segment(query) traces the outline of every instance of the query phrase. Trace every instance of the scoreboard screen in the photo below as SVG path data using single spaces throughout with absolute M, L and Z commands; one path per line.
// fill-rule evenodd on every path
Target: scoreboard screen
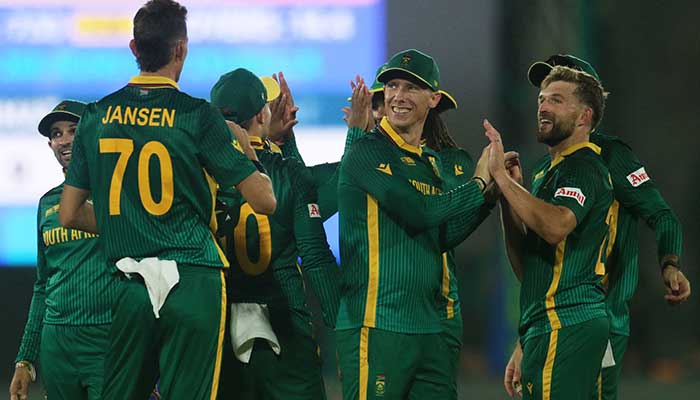
M 0 0 L 0 138 L 3 144 L 0 148 L 0 267 L 34 266 L 36 257 L 36 206 L 41 195 L 64 180 L 62 172 L 45 139 L 37 133 L 38 121 L 63 98 L 92 102 L 122 87 L 139 71 L 128 46 L 132 33 L 132 17 L 145 1 L 96 2 L 91 0 Z M 376 69 L 385 59 L 385 0 L 181 0 L 188 10 L 189 51 L 180 82 L 180 89 L 192 95 L 208 99 L 210 88 L 222 74 L 239 67 L 244 67 L 261 76 L 284 71 L 299 110 L 300 123 L 295 129 L 300 150 L 308 165 L 339 160 L 344 142 L 345 129 L 341 111 L 350 92 L 348 82 L 357 74 L 371 80 Z M 337 216 L 330 219 L 326 227 L 329 240 L 337 257 Z

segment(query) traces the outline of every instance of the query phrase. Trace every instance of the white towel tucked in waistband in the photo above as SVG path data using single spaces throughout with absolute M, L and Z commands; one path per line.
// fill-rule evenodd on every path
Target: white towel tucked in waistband
M 607 347 L 602 360 L 602 364 L 601 366 L 602 368 L 606 368 L 611 367 L 616 365 L 616 362 L 614 358 L 613 351 L 610 340 L 608 340 Z
M 176 261 L 170 260 L 160 260 L 154 257 L 145 258 L 138 262 L 131 258 L 127 257 L 117 261 L 116 265 L 119 270 L 123 272 L 129 277 L 131 273 L 138 273 L 144 280 L 156 319 L 159 319 L 159 312 L 172 288 L 179 282 L 179 274 Z
M 281 351 L 281 347 L 277 338 L 271 327 L 267 305 L 254 303 L 231 303 L 231 320 L 230 331 L 233 348 L 235 355 L 241 362 L 245 363 L 249 362 L 256 338 L 258 338 L 266 340 L 275 354 L 279 355 Z

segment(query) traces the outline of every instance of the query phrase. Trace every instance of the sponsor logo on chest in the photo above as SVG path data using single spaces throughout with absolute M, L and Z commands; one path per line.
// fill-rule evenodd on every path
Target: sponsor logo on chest
M 586 199 L 586 197 L 579 188 L 566 187 L 562 187 L 557 189 L 553 197 L 567 197 L 575 199 L 579 204 L 579 205 L 584 206 Z
M 646 172 L 644 167 L 642 167 L 637 170 L 633 172 L 626 176 L 627 179 L 633 187 L 637 187 L 646 182 L 650 180 L 649 176 Z

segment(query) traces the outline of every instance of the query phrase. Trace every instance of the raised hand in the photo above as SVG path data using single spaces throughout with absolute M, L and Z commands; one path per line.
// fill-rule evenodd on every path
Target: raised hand
M 483 126 L 485 130 L 485 134 L 490 142 L 490 150 L 488 160 L 488 169 L 492 176 L 496 177 L 497 175 L 506 173 L 505 160 L 506 162 L 504 149 L 500 133 L 485 119 L 483 122 Z
M 342 108 L 345 115 L 344 119 L 350 128 L 356 127 L 366 131 L 373 129 L 374 123 L 371 107 L 372 95 L 363 78 L 357 75 L 354 81 L 350 81 L 350 86 L 352 90 L 352 95 L 350 101 L 352 106 Z
M 270 105 L 272 116 L 268 135 L 268 139 L 278 144 L 282 144 L 291 135 L 293 135 L 293 127 L 299 122 L 296 118 L 296 113 L 299 108 L 294 105 L 294 101 L 288 85 L 283 73 L 279 72 L 278 74 L 273 74 L 272 77 L 280 86 L 280 95 Z

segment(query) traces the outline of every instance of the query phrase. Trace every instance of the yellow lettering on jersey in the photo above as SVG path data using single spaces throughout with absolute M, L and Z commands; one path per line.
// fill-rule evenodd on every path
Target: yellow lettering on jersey
M 45 215 L 45 217 L 47 217 L 52 214 L 59 211 L 60 207 L 60 204 L 57 204 L 46 210 Z
M 108 122 L 112 107 L 113 106 L 109 106 L 105 115 L 101 120 L 102 124 L 107 124 Z
M 109 119 L 110 124 L 116 121 L 117 123 L 122 124 L 123 124 L 122 117 L 121 106 L 117 105 L 118 106 L 115 106 Z
M 60 238 L 61 242 L 65 242 L 68 241 L 68 236 L 69 238 L 68 231 L 68 230 L 64 228 L 61 228 L 60 233 Z
M 156 127 L 160 125 L 161 125 L 159 120 L 161 116 L 161 108 L 152 108 L 150 111 L 149 126 Z
M 140 126 L 146 126 L 149 116 L 149 109 L 145 108 L 143 108 L 139 110 L 138 114 L 137 125 Z
M 109 106 L 105 115 L 101 121 L 104 124 L 109 124 L 116 123 L 126 125 L 151 126 L 154 127 L 174 127 L 175 109 L 157 108 L 142 108 L 127 106 L 123 106 L 118 105 L 114 106 Z
M 419 191 L 423 194 L 426 195 L 433 195 L 438 194 L 442 192 L 440 188 L 435 187 L 429 184 L 415 180 L 416 179 L 410 179 L 409 182 Z
M 163 112 L 161 126 L 167 125 L 168 127 L 173 128 L 174 125 L 175 109 L 169 109 L 165 108 L 161 111 Z
M 124 117 L 123 119 L 125 124 L 134 125 L 136 124 L 136 117 L 138 109 L 139 108 L 134 108 L 127 106 L 126 105 L 124 112 Z
M 79 240 L 81 237 L 81 231 L 79 230 L 72 229 L 71 232 L 71 240 Z

